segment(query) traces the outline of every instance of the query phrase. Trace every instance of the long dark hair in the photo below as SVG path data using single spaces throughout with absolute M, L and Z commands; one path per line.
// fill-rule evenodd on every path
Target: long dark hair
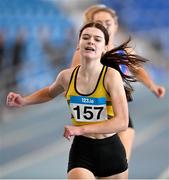
M 100 61 L 104 65 L 115 69 L 118 70 L 122 77 L 125 82 L 131 89 L 132 91 L 132 88 L 129 82 L 133 82 L 137 81 L 136 77 L 133 75 L 128 75 L 123 72 L 120 67 L 120 65 L 126 65 L 129 69 L 133 69 L 134 67 L 138 67 L 140 66 L 148 60 L 138 55 L 129 53 L 128 49 L 130 48 L 128 45 L 128 44 L 131 40 L 130 36 L 129 39 L 125 42 L 119 46 L 111 50 L 106 52 L 102 57 Z
M 120 73 L 124 83 L 124 87 L 126 94 L 127 99 L 128 101 L 132 101 L 132 95 L 131 95 L 134 90 L 130 83 L 132 82 L 136 82 L 137 80 L 135 76 L 126 74 L 121 70 L 120 65 L 125 65 L 129 70 L 134 68 L 142 66 L 142 63 L 144 63 L 148 60 L 138 55 L 129 53 L 128 48 L 128 44 L 131 40 L 131 38 L 128 39 L 128 40 L 119 46 L 105 53 L 100 60 L 103 65 L 110 67 L 115 69 Z

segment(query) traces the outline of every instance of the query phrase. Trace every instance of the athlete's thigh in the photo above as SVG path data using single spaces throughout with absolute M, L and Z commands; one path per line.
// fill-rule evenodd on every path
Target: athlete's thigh
M 127 130 L 123 131 L 122 131 L 119 133 L 118 134 L 122 143 L 124 146 L 126 151 L 127 159 L 129 160 L 130 158 L 133 144 L 135 135 L 135 130 L 132 128 L 128 127 Z
M 71 169 L 68 173 L 68 179 L 95 179 L 95 177 L 92 172 L 87 169 L 83 168 L 75 168 Z
M 118 174 L 106 177 L 100 177 L 97 179 L 128 179 L 128 170 L 127 170 L 123 172 Z

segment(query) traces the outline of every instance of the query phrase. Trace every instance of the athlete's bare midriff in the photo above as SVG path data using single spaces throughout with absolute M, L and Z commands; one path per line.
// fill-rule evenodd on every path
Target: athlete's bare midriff
M 83 135 L 83 136 L 93 139 L 102 139 L 113 136 L 115 133 L 110 133 L 112 134 L 87 134 Z

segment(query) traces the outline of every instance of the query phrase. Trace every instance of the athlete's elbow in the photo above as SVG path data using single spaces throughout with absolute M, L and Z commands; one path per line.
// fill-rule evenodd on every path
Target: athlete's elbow
M 122 130 L 126 130 L 128 127 L 128 121 L 126 122 L 124 122 L 122 126 Z
M 125 131 L 127 129 L 128 125 L 125 123 L 121 123 L 119 127 L 119 133 L 121 131 Z
M 127 116 L 125 117 L 123 117 L 121 121 L 121 123 L 119 123 L 120 127 L 119 128 L 120 131 L 123 131 L 127 129 L 128 127 L 128 125 L 129 121 Z

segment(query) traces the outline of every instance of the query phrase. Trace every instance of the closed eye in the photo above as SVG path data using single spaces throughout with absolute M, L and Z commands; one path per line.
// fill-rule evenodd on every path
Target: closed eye
M 101 39 L 99 38 L 95 38 L 95 41 L 100 42 L 101 42 Z
M 90 38 L 88 37 L 82 37 L 83 40 L 88 40 Z

